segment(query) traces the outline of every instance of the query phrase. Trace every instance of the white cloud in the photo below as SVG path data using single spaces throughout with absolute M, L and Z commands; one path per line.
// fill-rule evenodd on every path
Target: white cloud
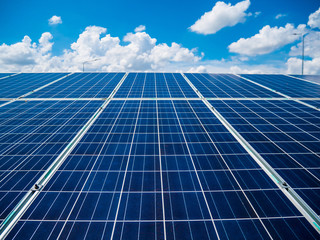
M 320 57 L 320 50 L 319 52 L 320 46 L 320 32 L 316 31 L 309 31 L 307 35 L 305 35 L 304 42 L 304 55 L 309 57 L 312 58 L 316 58 Z M 302 51 L 302 46 L 301 40 L 300 42 L 295 46 L 291 47 L 291 50 L 289 54 L 291 56 L 300 56 Z M 301 35 L 300 37 L 300 41 L 301 39 Z
M 320 7 L 316 12 L 312 13 L 309 17 L 308 25 L 312 28 L 319 28 L 320 30 Z
M 207 12 L 198 20 L 190 27 L 191 31 L 201 34 L 207 35 L 208 34 L 213 34 L 225 27 L 232 26 L 236 25 L 237 23 L 244 22 L 247 15 L 246 11 L 250 5 L 250 0 L 245 0 L 240 2 L 235 5 L 227 4 L 221 1 L 217 2 L 211 11 Z
M 146 27 L 143 25 L 139 25 L 141 26 L 136 27 L 134 31 L 137 32 L 141 32 L 146 30 Z
M 192 73 L 205 73 L 207 72 L 207 68 L 205 66 L 201 65 L 197 67 L 191 67 L 191 68 L 187 70 L 187 72 Z
M 320 32 L 310 30 L 306 36 L 305 34 L 304 45 L 304 54 L 306 59 L 304 62 L 304 72 L 310 74 L 320 74 L 320 51 L 319 53 L 320 45 Z M 289 55 L 294 57 L 289 58 L 286 64 L 288 68 L 288 72 L 291 73 L 301 74 L 301 63 L 302 45 L 301 41 L 295 46 L 291 47 L 291 51 L 290 51 Z
M 305 29 L 305 25 L 300 25 L 296 29 L 292 24 L 288 24 L 284 27 L 271 27 L 268 25 L 262 28 L 259 33 L 251 37 L 246 39 L 242 38 L 235 42 L 229 45 L 229 51 L 232 52 L 244 55 L 253 56 L 266 54 L 274 51 L 284 46 L 297 40 L 299 36 L 293 34 L 297 32 L 301 32 Z
M 76 42 L 72 43 L 70 48 L 64 50 L 63 54 L 59 56 L 52 56 L 51 52 L 53 44 L 51 33 L 43 33 L 37 44 L 35 43 L 27 36 L 20 42 L 10 45 L 4 44 L 0 45 L 0 72 L 10 72 L 22 71 L 26 72 L 67 71 L 81 71 L 83 62 L 98 59 L 98 61 L 91 62 L 86 64 L 86 69 L 94 71 L 160 71 L 169 69 L 173 70 L 178 69 L 177 65 L 191 65 L 201 60 L 202 56 L 198 54 L 196 49 L 191 49 L 185 48 L 174 42 L 169 45 L 165 43 L 157 43 L 157 39 L 153 38 L 145 32 L 127 33 L 122 42 L 118 37 L 113 37 L 109 34 L 106 34 L 107 30 L 106 28 L 95 26 L 89 26 L 79 36 Z
M 261 13 L 260 10 L 259 12 L 255 12 L 254 15 L 254 17 L 258 17 Z
M 275 19 L 279 19 L 287 16 L 287 14 L 277 14 L 275 17 Z
M 318 58 L 312 58 L 314 59 L 304 61 L 304 73 L 307 74 L 315 74 L 319 75 L 320 73 L 320 57 L 316 57 Z M 301 59 L 293 57 L 294 58 L 289 58 L 286 64 L 288 69 L 287 70 L 288 73 L 293 74 L 301 74 L 301 68 L 302 62 L 301 64 Z
M 48 19 L 49 25 L 53 25 L 62 24 L 62 20 L 60 16 L 57 16 L 56 15 L 52 16 L 49 20 Z
M 256 18 L 261 14 L 260 10 L 259 12 L 251 13 L 250 11 L 247 15 L 248 17 L 253 16 Z
M 40 40 L 39 38 L 39 43 L 32 43 L 32 40 L 27 36 L 24 37 L 22 41 L 11 45 L 4 44 L 0 45 L 0 71 L 4 72 L 8 72 L 13 71 L 13 72 L 25 70 L 30 71 L 33 67 L 37 65 L 42 64 L 50 59 L 51 55 L 51 51 L 53 43 L 51 42 L 52 36 L 50 33 L 46 32 L 42 34 Z

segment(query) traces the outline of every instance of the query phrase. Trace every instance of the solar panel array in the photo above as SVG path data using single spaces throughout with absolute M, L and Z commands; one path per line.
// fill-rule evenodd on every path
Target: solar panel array
M 319 239 L 320 189 L 320 114 L 318 109 L 320 96 L 319 85 L 311 82 L 313 77 L 274 75 L 189 74 L 171 73 L 56 73 L 33 74 L 0 74 L 0 222 L 0 238 L 5 236 L 9 239 L 277 239 Z

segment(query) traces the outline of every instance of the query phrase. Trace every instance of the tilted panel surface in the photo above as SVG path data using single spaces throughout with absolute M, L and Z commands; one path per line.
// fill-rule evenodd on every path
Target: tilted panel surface
M 93 102 L 89 102 L 79 101 L 75 102 L 69 101 L 30 101 L 28 102 L 14 102 L 0 108 L 0 217 L 1 221 L 7 216 L 17 203 L 32 186 L 58 155 L 67 145 L 75 134 L 79 131 L 84 124 L 98 108 L 102 104 L 97 101 Z
M 15 73 L 0 73 L 0 79 L 14 74 Z
M 68 74 L 66 73 L 22 73 L 17 75 L 8 77 L 3 79 L 0 79 L 0 98 L 16 98 L 27 93 L 47 84 L 64 76 Z
M 311 105 L 318 108 L 319 110 L 320 108 L 320 101 L 318 100 L 303 100 L 303 102 Z
M 171 97 L 180 98 L 193 98 L 198 97 L 192 89 L 184 79 L 180 73 L 130 73 L 123 84 L 118 91 L 115 96 L 117 98 L 167 98 Z
M 32 94 L 27 97 L 36 98 L 105 98 L 109 96 L 124 75 L 124 73 L 74 73 L 66 78 L 43 89 Z
M 320 75 L 291 75 L 295 77 L 304 79 L 310 81 L 320 84 Z
M 255 162 L 201 101 L 111 101 L 58 171 L 8 236 L 11 239 L 111 239 L 151 239 L 218 239 L 265 239 L 272 238 L 283 239 L 300 239 L 304 237 L 316 239 L 317 233 L 298 211 L 264 173 Z
M 249 98 L 272 97 L 281 97 L 280 95 L 249 82 L 235 75 L 229 74 L 207 74 L 185 73 L 186 76 L 205 98 Z
M 301 80 L 287 76 L 283 75 L 268 75 L 260 74 L 262 75 L 254 74 L 242 74 L 240 75 L 255 82 L 265 86 L 282 93 L 287 95 L 290 97 L 304 98 L 302 97 L 319 98 L 320 96 L 320 85 Z
M 319 142 L 320 136 L 320 112 L 294 101 L 224 101 L 226 102 L 211 101 L 211 103 L 234 127 L 288 183 L 291 187 L 295 189 L 300 195 L 314 210 L 318 214 L 320 214 L 320 171 L 319 167 L 320 159 L 320 146 Z

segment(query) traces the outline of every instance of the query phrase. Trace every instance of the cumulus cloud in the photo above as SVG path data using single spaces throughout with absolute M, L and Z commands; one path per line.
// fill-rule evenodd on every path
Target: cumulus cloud
M 4 44 L 0 45 L 0 71 L 7 72 L 13 71 L 13 72 L 17 71 L 21 71 L 23 69 L 30 69 L 34 66 L 40 64 L 49 60 L 51 56 L 51 52 L 53 43 L 51 42 L 52 36 L 49 32 L 42 33 L 42 35 L 38 42 L 39 43 L 33 43 L 29 36 L 25 36 L 22 41 L 11 45 Z
M 193 64 L 198 62 L 202 58 L 203 54 L 198 54 L 197 49 L 191 49 L 185 48 L 179 44 L 174 42 L 170 44 L 162 43 L 157 43 L 157 39 L 153 38 L 145 32 L 128 33 L 122 40 L 107 33 L 107 29 L 99 26 L 89 26 L 81 33 L 76 41 L 71 44 L 70 48 L 64 50 L 63 54 L 59 56 L 52 56 L 52 35 L 44 32 L 37 43 L 32 41 L 28 36 L 25 36 L 22 41 L 15 44 L 9 45 L 4 44 L 0 45 L 0 71 L 5 72 L 12 71 L 36 72 L 53 71 L 81 71 L 83 61 L 89 61 L 86 65 L 86 69 L 96 71 L 159 71 L 168 69 L 169 65 L 172 70 L 172 66 Z M 97 59 L 99 61 L 91 61 Z
M 266 54 L 274 51 L 284 46 L 297 40 L 299 36 L 293 34 L 297 32 L 301 32 L 305 29 L 305 25 L 299 25 L 297 29 L 291 24 L 286 24 L 286 27 L 271 27 L 268 25 L 262 28 L 259 33 L 249 38 L 242 38 L 235 42 L 229 45 L 229 51 L 240 54 L 249 56 L 253 56 Z
M 241 22 L 244 22 L 247 15 L 246 11 L 250 5 L 250 0 L 245 0 L 240 2 L 235 5 L 231 5 L 230 3 L 226 4 L 225 2 L 220 1 L 215 4 L 211 11 L 207 12 L 198 20 L 190 27 L 190 30 L 197 33 L 206 35 L 209 34 L 213 34 L 225 27 L 230 27 L 235 25 Z
M 52 16 L 49 20 L 48 19 L 49 25 L 53 25 L 62 24 L 62 20 L 60 16 L 57 16 L 56 15 Z
M 304 72 L 310 74 L 320 74 L 320 51 L 319 53 L 320 45 L 320 32 L 316 31 L 309 30 L 308 34 L 306 36 L 305 34 L 304 45 L 304 54 L 306 58 L 304 62 Z M 301 62 L 302 44 L 300 41 L 298 44 L 292 47 L 291 48 L 289 55 L 293 57 L 289 58 L 286 64 L 288 68 L 288 72 L 291 73 L 301 73 Z
M 207 72 L 207 68 L 205 66 L 201 65 L 197 67 L 192 67 L 186 71 L 189 73 L 205 73 Z
M 143 25 L 139 25 L 141 26 L 136 27 L 134 31 L 137 32 L 141 32 L 146 30 L 146 27 Z
M 304 73 L 310 74 L 314 74 L 319 75 L 320 73 L 320 57 L 316 57 L 318 58 L 312 58 L 314 59 L 304 61 Z M 289 58 L 286 64 L 288 68 L 287 71 L 288 73 L 301 74 L 301 59 L 293 57 L 294 58 Z
M 304 42 L 304 55 L 311 58 L 315 58 L 320 57 L 320 51 L 319 53 L 320 45 L 320 32 L 316 31 L 309 31 L 307 35 L 305 35 Z M 291 48 L 289 55 L 292 56 L 300 56 L 302 51 L 302 45 L 301 40 L 298 44 L 292 47 Z
M 316 28 L 320 29 L 320 7 L 318 10 L 310 15 L 309 14 L 309 18 L 308 25 L 312 28 Z

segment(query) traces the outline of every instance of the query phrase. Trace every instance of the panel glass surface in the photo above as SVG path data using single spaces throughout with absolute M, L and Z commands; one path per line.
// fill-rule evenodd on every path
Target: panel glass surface
M 66 78 L 43 89 L 39 91 L 34 93 L 27 97 L 36 98 L 105 98 L 109 96 L 116 86 L 120 81 L 124 75 L 124 73 L 74 73 Z
M 199 91 L 204 97 L 211 98 L 250 98 L 273 97 L 281 97 L 281 96 L 273 92 L 256 85 L 239 77 L 235 75 L 229 74 L 205 74 L 189 73 L 185 73 L 186 76 Z
M 24 195 L 33 185 L 41 175 L 45 171 L 58 155 L 67 145 L 75 135 L 98 108 L 102 103 L 98 101 L 91 102 L 75 101 L 31 101 L 27 102 L 17 101 L 0 108 L 0 220 L 2 221 Z
M 225 101 L 223 102 L 215 101 L 210 102 L 261 155 L 287 182 L 292 188 L 303 191 L 302 198 L 309 203 L 313 202 L 314 210 L 320 215 L 320 197 L 319 193 L 320 181 L 319 167 L 320 161 L 320 146 L 319 142 L 320 136 L 320 112 L 311 108 L 294 101 Z
M 154 239 L 194 239 L 226 239 L 235 237 L 239 239 L 267 239 L 271 237 L 283 239 L 287 236 L 297 239 L 302 235 L 312 239 L 317 237 L 314 229 L 305 220 L 298 211 L 264 173 L 254 161 L 201 101 L 145 101 L 111 101 L 104 111 L 90 129 L 9 235 L 9 238 L 22 239 L 27 235 L 35 238 L 58 239 L 81 239 L 85 238 L 104 239 L 149 239 L 151 235 Z M 295 226 L 299 228 L 299 233 L 292 232 Z
M 260 74 L 262 75 L 248 74 L 242 74 L 242 76 L 255 82 L 270 88 L 279 92 L 287 95 L 291 97 L 304 98 L 302 97 L 319 98 L 320 96 L 320 85 L 315 84 L 287 76 L 283 75 L 268 75 Z
M 0 79 L 0 98 L 16 98 L 45 85 L 66 75 L 68 74 L 66 73 L 20 73 L 20 74 L 12 76 L 2 79 Z
M 176 98 L 197 98 L 196 94 L 186 81 L 184 79 L 180 73 L 130 73 L 120 88 L 116 93 L 115 98 L 167 98 L 171 97 Z
M 180 73 L 129 73 L 116 94 L 50 180 L 11 231 L 7 239 L 192 239 L 317 239 L 319 235 L 306 219 L 265 173 L 248 153 L 201 100 Z M 104 101 L 84 101 L 84 98 L 105 98 L 109 96 L 125 73 L 75 73 L 63 79 L 29 95 L 37 101 L 15 101 L 0 108 L 0 223 L 4 219 L 94 113 Z M 268 100 L 263 98 L 283 97 L 234 74 L 185 74 L 206 98 L 228 98 L 227 100 L 215 99 L 211 103 L 274 168 L 316 212 L 320 215 L 320 173 L 319 162 L 320 118 L 319 111 L 291 100 Z M 20 74 L 0 80 L 0 98 L 24 94 L 64 76 L 57 74 Z M 270 76 L 266 82 L 278 86 L 293 94 L 299 94 L 299 85 L 306 83 L 304 96 L 318 91 L 311 88 L 314 84 L 281 75 L 249 75 L 253 78 Z M 64 101 L 57 101 L 52 98 L 71 98 Z M 306 101 L 317 107 L 318 101 Z M 246 98 L 261 98 L 255 101 L 250 101 Z M 4 80 L 12 79 L 12 89 L 9 81 Z
M 320 109 L 320 100 L 303 100 L 303 102 L 311 105 Z
M 14 74 L 15 73 L 0 73 L 0 79 Z
M 304 79 L 310 81 L 320 84 L 320 75 L 291 75 L 295 77 Z

